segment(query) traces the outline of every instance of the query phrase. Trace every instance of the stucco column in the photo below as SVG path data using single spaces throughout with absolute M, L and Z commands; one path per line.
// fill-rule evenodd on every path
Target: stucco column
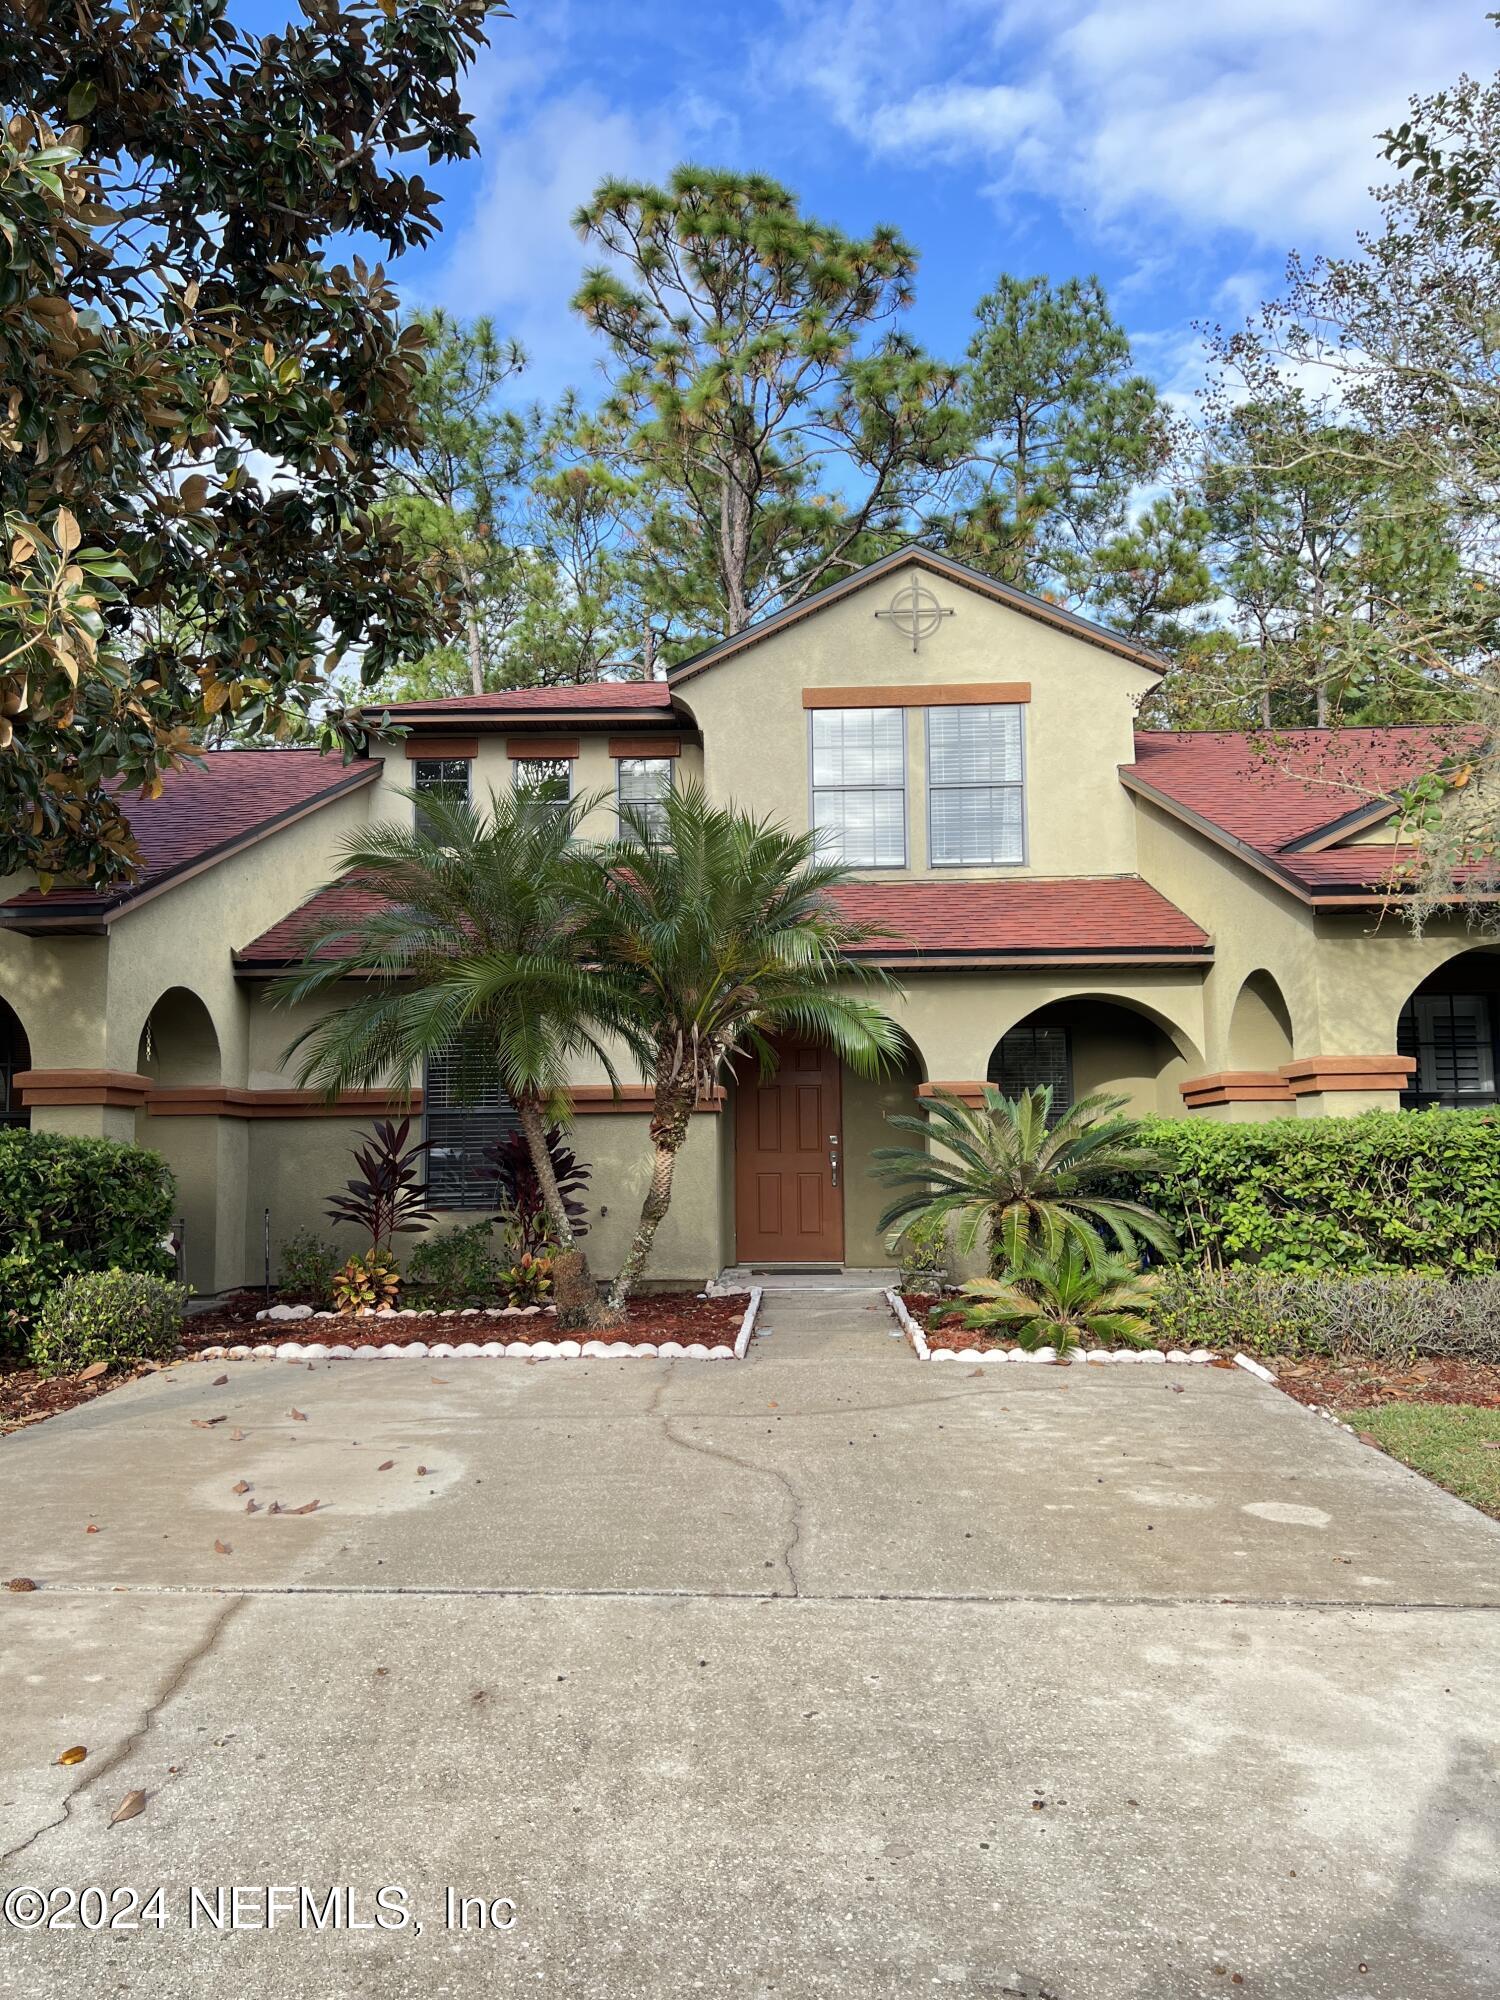
M 150 1090 L 150 1079 L 130 1071 L 36 1068 L 15 1073 L 14 1083 L 23 1105 L 30 1111 L 32 1129 L 72 1137 L 97 1137 L 130 1144 L 135 1138 L 137 1112 Z

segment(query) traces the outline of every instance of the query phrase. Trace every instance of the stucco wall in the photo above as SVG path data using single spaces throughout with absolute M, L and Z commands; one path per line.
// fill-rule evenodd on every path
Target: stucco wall
M 1134 705 L 1154 683 L 1147 671 L 944 579 L 924 577 L 940 602 L 955 612 L 914 656 L 910 641 L 874 613 L 887 605 L 905 577 L 889 575 L 678 684 L 677 695 L 697 717 L 704 739 L 706 784 L 714 798 L 735 800 L 801 829 L 809 824 L 809 735 L 803 688 L 904 686 L 917 683 L 1030 682 L 1032 695 L 1024 716 L 1029 857 L 1025 867 L 1003 872 L 1042 875 L 1133 873 L 1136 863 L 1133 814 L 1116 769 L 1133 758 Z M 924 712 L 911 707 L 907 725 L 908 874 L 955 877 L 995 875 L 996 869 L 929 869 L 927 855 Z

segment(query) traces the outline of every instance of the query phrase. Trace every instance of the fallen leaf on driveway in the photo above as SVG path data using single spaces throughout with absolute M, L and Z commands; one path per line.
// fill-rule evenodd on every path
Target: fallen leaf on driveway
M 97 1524 L 89 1523 L 84 1531 L 88 1534 L 96 1534 L 101 1531 Z
M 283 1511 L 280 1502 L 272 1500 L 267 1510 L 269 1515 L 278 1515 Z
M 139 1815 L 144 1809 L 147 1799 L 146 1793 L 142 1790 L 132 1790 L 126 1794 L 112 1815 L 109 1822 L 111 1826 Z
M 219 1539 L 215 1539 L 214 1546 L 215 1552 L 221 1555 L 227 1555 L 232 1554 L 232 1546 L 225 1543 Z
M 252 1514 L 259 1510 L 259 1503 L 253 1499 L 247 1500 L 245 1511 L 248 1514 Z
M 89 1365 L 80 1372 L 77 1378 L 79 1382 L 85 1382 L 97 1379 L 108 1371 L 108 1362 L 101 1360 Z
M 32 1579 L 24 1577 L 18 1577 L 8 1580 L 6 1587 L 11 1592 L 29 1592 L 34 1591 L 39 1587 Z
M 206 1420 L 195 1418 L 190 1420 L 193 1427 L 202 1428 L 211 1428 L 226 1421 L 226 1415 L 220 1415 Z
M 55 1760 L 56 1764 L 62 1766 L 75 1766 L 86 1759 L 87 1751 L 86 1746 L 76 1745 L 62 1751 Z
M 298 1507 L 279 1510 L 291 1515 L 309 1515 L 320 1507 L 320 1500 L 314 1499 Z
M 243 1496 L 251 1491 L 250 1483 L 240 1479 L 230 1490 L 237 1496 Z
M 290 1418 L 294 1421 L 305 1422 L 308 1420 L 305 1413 L 302 1412 L 294 1407 L 289 1412 Z
M 394 1464 L 393 1460 L 388 1459 L 380 1464 L 376 1469 L 381 1472 L 392 1468 Z
M 228 1384 L 229 1378 L 227 1374 L 215 1378 L 211 1386 L 224 1386 Z
M 430 1469 L 423 1465 L 419 1465 L 416 1472 L 416 1476 L 420 1478 L 428 1475 Z
M 236 1429 L 230 1436 L 230 1441 L 234 1442 L 243 1441 L 247 1434 L 241 1429 Z
M 439 1386 L 446 1386 L 449 1378 L 430 1378 L 433 1384 Z

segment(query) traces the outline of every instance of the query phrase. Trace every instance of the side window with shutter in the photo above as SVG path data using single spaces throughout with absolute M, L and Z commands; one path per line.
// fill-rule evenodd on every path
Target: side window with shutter
M 1456 1104 L 1493 1102 L 1496 1080 L 1495 1026 L 1489 997 L 1481 994 L 1415 994 L 1403 1008 L 1398 1022 L 1397 1051 L 1416 1060 L 1417 1069 L 1402 1100 L 1410 1104 Z
M 1074 1092 L 1069 1030 L 1058 1026 L 1022 1024 L 1004 1036 L 991 1053 L 986 1079 L 1012 1100 L 1027 1090 L 1050 1084 L 1052 1090 L 1052 1115 L 1054 1120 L 1072 1107 Z

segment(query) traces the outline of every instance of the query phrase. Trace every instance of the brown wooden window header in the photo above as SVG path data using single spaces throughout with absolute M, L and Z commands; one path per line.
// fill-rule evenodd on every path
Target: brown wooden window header
M 611 737 L 608 743 L 608 754 L 613 759 L 662 758 L 675 758 L 681 754 L 681 741 L 676 738 L 655 738 L 651 737 L 619 738 Z
M 980 705 L 1028 704 L 1031 698 L 1030 683 L 973 683 L 965 684 L 913 684 L 803 688 L 802 704 L 805 709 L 864 708 L 912 708 Z
M 408 761 L 425 761 L 449 759 L 473 760 L 477 757 L 478 745 L 477 738 L 442 738 L 413 735 L 405 739 L 405 755 Z
M 536 737 L 512 737 L 507 739 L 507 756 L 512 761 L 539 759 L 576 761 L 580 755 L 580 739 L 576 737 Z

